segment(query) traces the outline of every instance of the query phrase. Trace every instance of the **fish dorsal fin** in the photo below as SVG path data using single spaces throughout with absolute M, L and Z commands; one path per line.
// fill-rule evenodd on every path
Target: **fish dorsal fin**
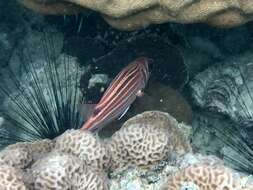
M 130 107 L 129 105 L 120 116 L 118 119 L 119 120 L 126 114 Z

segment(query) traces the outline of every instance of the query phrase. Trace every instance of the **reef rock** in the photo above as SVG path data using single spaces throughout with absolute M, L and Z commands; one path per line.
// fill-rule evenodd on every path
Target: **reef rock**
M 218 189 L 237 190 L 241 190 L 249 188 L 249 189 L 253 187 L 244 187 L 244 184 L 242 184 L 243 180 L 238 176 L 236 176 L 234 172 L 228 168 L 227 168 L 223 166 L 212 166 L 204 164 L 200 165 L 193 165 L 186 168 L 169 177 L 167 181 L 164 185 L 162 189 L 162 190 L 166 190 L 191 189 L 198 190 L 207 189 L 214 190 Z
M 112 156 L 111 161 L 111 169 L 120 169 L 131 166 L 137 166 L 141 167 L 146 168 L 150 167 L 156 164 L 162 160 L 167 158 L 170 154 L 175 153 L 182 154 L 191 151 L 191 147 L 189 141 L 190 127 L 178 122 L 172 117 L 168 114 L 163 112 L 155 111 L 147 111 L 132 118 L 125 122 L 121 129 L 114 134 L 109 141 L 108 144 Z
M 241 56 L 235 58 L 233 57 L 223 63 L 217 64 L 207 69 L 201 73 L 196 76 L 190 83 L 190 88 L 193 100 L 193 103 L 204 110 L 212 111 L 219 114 L 223 114 L 227 116 L 234 121 L 238 123 L 242 121 L 249 120 L 253 117 L 253 97 L 251 92 L 253 88 L 253 79 L 252 75 L 253 69 L 253 63 L 252 61 L 253 57 L 252 53 L 246 53 Z
M 123 0 L 119 1 L 115 0 L 110 1 L 106 0 L 97 0 L 93 1 L 87 0 L 65 0 L 61 1 L 49 0 L 45 1 L 33 0 L 18 0 L 27 7 L 36 11 L 46 14 L 71 14 L 88 9 L 96 11 L 102 14 L 104 18 L 110 25 L 123 30 L 132 30 L 144 27 L 151 24 L 158 24 L 168 22 L 188 23 L 203 22 L 211 25 L 223 27 L 230 27 L 240 25 L 252 19 L 253 7 L 253 2 L 250 0 L 231 0 L 233 1 L 221 0 L 216 1 L 210 0 L 136 0 L 135 1 Z
M 187 154 L 179 156 L 172 159 L 162 161 L 158 165 L 151 169 L 147 171 L 140 168 L 130 168 L 126 170 L 122 171 L 115 171 L 110 174 L 110 190 L 161 190 L 162 187 L 166 187 L 168 176 L 174 176 L 177 172 L 182 171 L 186 168 L 195 165 L 207 165 L 210 167 L 223 167 L 223 162 L 215 156 L 208 156 L 200 154 L 187 153 Z M 197 186 L 193 184 L 185 184 L 185 187 L 191 187 L 190 190 L 196 190 Z M 195 188 L 191 189 L 195 186 Z

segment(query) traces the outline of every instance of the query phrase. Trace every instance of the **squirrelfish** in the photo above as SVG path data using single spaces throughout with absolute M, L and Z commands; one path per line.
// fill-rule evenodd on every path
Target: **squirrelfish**
M 90 116 L 80 129 L 85 130 L 95 131 L 103 127 L 110 122 L 124 115 L 127 111 L 130 106 L 135 100 L 137 96 L 141 96 L 149 78 L 149 63 L 151 60 L 150 58 L 140 57 L 133 61 L 120 72 L 113 80 L 94 109 Z

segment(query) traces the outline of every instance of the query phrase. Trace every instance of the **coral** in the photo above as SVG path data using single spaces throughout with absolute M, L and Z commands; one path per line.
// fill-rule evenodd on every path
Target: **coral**
M 86 165 L 91 166 L 99 170 L 107 169 L 109 167 L 110 157 L 109 151 L 106 147 L 105 144 L 95 137 L 89 132 L 87 131 L 73 130 L 69 130 L 60 136 L 56 138 L 55 149 L 60 151 L 63 152 L 74 155 L 81 159 Z
M 39 158 L 41 158 L 41 156 L 47 153 L 51 152 L 51 151 L 54 147 L 54 142 L 52 140 L 46 139 L 42 139 L 44 140 L 37 141 L 30 143 L 29 144 L 29 148 L 31 149 L 31 153 L 32 155 L 33 161 L 35 161 Z
M 169 177 L 165 184 L 163 188 L 163 190 L 177 190 L 181 189 L 187 185 L 198 187 L 198 189 L 202 190 L 206 189 L 211 190 L 221 189 L 225 190 L 237 190 L 241 189 L 241 185 L 239 181 L 233 176 L 233 172 L 229 170 L 229 169 L 222 166 L 216 166 L 218 167 L 206 165 L 202 164 L 204 165 L 195 165 L 185 168 L 185 169 L 178 172 L 174 175 Z
M 115 0 L 110 1 L 106 0 L 95 1 L 85 0 L 66 0 L 58 2 L 50 1 L 46 3 L 41 3 L 37 0 L 20 0 L 24 5 L 36 11 L 42 12 L 46 14 L 63 14 L 80 11 L 77 9 L 86 8 L 100 12 L 108 23 L 117 28 L 124 30 L 131 30 L 144 27 L 151 24 L 158 24 L 168 22 L 191 23 L 198 22 L 202 22 L 217 26 L 226 27 L 230 27 L 242 24 L 252 19 L 251 15 L 253 11 L 253 3 L 249 0 L 232 0 L 234 1 L 220 0 L 216 1 L 210 0 L 162 0 L 139 0 L 135 1 L 123 0 L 119 1 Z M 79 8 L 74 7 L 73 6 L 81 7 Z
M 28 189 L 25 185 L 23 181 L 23 176 L 22 172 L 18 170 L 11 166 L 7 165 L 1 164 L 0 169 L 0 189 L 3 190 L 28 190 Z
M 183 134 L 182 129 L 175 119 L 168 114 L 163 112 L 155 111 L 147 111 L 132 118 L 125 122 L 121 129 L 114 134 L 113 135 L 108 143 L 112 156 L 111 167 L 112 169 L 119 168 L 123 168 L 127 166 L 134 166 L 149 167 L 166 158 L 169 154 L 173 152 L 182 153 L 190 151 L 191 149 L 190 145 L 187 139 L 186 134 Z M 187 126 L 185 132 L 189 129 Z
M 52 152 L 52 153 L 34 163 L 31 168 L 32 175 L 34 180 L 34 187 L 36 190 L 49 189 L 60 189 L 64 190 L 71 189 L 86 190 L 84 189 L 97 190 L 102 190 L 107 189 L 106 179 L 99 176 L 99 174 L 95 172 L 91 169 L 86 167 L 81 160 L 74 156 L 63 153 L 56 152 Z
M 26 144 L 27 143 L 17 143 L 13 145 L 10 145 L 0 152 L 0 164 L 7 164 L 16 168 L 22 169 L 28 166 L 32 161 L 32 157 L 31 150 Z
M 77 189 L 80 190 L 109 190 L 108 184 L 108 180 L 106 176 L 103 174 L 93 171 L 91 168 L 87 167 L 86 166 L 84 173 L 78 179 L 78 183 Z
M 12 145 L 7 146 L 5 149 L 0 152 L 0 163 L 3 164 L 7 164 L 16 168 L 23 169 L 24 169 L 33 162 L 35 161 L 43 155 L 50 152 L 52 150 L 53 146 L 54 145 L 52 141 L 48 139 L 44 139 L 39 141 L 22 143 L 16 143 Z

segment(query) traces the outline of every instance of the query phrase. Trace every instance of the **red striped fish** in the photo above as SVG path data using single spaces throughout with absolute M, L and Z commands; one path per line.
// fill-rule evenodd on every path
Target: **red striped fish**
M 94 110 L 91 115 L 81 128 L 82 130 L 86 130 L 95 131 L 99 129 L 107 124 L 111 121 L 123 115 L 128 110 L 129 106 L 133 103 L 137 96 L 141 96 L 143 88 L 144 89 L 149 78 L 149 69 L 148 64 L 151 59 L 144 57 L 140 57 L 133 61 L 120 72 L 111 83 L 103 95 L 99 103 L 95 106 Z

